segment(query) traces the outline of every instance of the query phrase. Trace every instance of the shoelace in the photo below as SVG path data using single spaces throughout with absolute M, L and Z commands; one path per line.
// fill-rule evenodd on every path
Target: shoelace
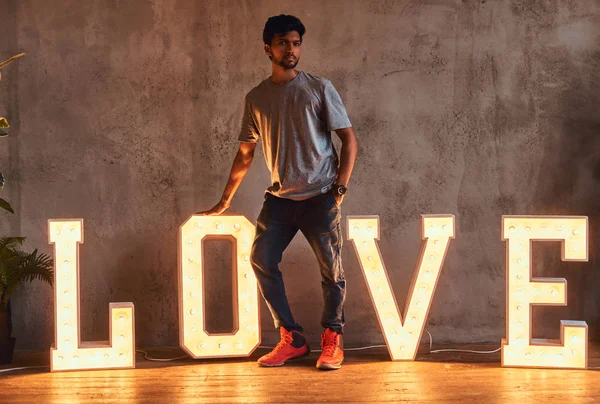
M 325 355 L 333 356 L 334 351 L 337 347 L 336 336 L 333 336 L 328 338 L 324 337 L 323 336 L 322 345 L 322 353 Z
M 271 352 L 271 354 L 275 354 L 276 353 L 284 347 L 292 342 L 292 337 L 287 335 L 286 336 L 282 338 L 279 342 L 274 348 Z

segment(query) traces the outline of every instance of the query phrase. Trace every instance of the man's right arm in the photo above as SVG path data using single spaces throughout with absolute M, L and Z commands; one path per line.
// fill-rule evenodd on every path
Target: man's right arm
M 219 215 L 226 211 L 230 206 L 231 201 L 248 170 L 253 160 L 256 143 L 245 142 L 241 142 L 237 153 L 234 160 L 229 178 L 221 199 L 214 207 L 206 211 L 198 212 L 198 214 L 205 215 Z

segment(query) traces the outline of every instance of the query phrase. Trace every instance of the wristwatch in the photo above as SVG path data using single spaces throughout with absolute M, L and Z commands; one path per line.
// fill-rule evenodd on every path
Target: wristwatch
M 346 195 L 348 191 L 348 189 L 346 186 L 338 184 L 333 184 L 332 186 L 332 190 L 334 194 L 339 195 Z

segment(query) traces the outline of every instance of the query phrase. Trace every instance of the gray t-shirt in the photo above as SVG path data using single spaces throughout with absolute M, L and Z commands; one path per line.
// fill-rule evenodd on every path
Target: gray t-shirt
M 240 142 L 257 142 L 261 139 L 266 163 L 271 173 L 271 186 L 267 188 L 268 192 L 278 197 L 296 200 L 303 200 L 328 191 L 337 175 L 338 157 L 331 139 L 331 131 L 344 128 L 352 127 L 339 94 L 329 80 L 311 75 L 300 71 L 294 80 L 282 85 L 274 84 L 270 79 L 266 79 L 248 93 L 246 97 L 241 130 L 239 137 Z

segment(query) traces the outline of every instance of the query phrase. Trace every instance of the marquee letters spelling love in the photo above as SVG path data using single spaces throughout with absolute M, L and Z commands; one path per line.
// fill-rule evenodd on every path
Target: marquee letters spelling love
M 256 279 L 250 264 L 250 252 L 255 230 L 253 224 L 243 216 L 207 216 L 193 215 L 180 228 L 178 244 L 179 309 L 180 345 L 192 358 L 242 357 L 250 355 L 260 343 L 259 302 Z M 507 336 L 502 341 L 502 367 L 587 368 L 587 324 L 583 321 L 560 321 L 560 340 L 541 340 L 532 338 L 532 305 L 566 305 L 566 279 L 532 277 L 531 243 L 549 240 L 561 241 L 562 261 L 588 261 L 588 218 L 579 216 L 502 216 L 502 240 L 507 242 L 506 264 L 507 294 Z M 347 216 L 348 239 L 353 242 L 391 358 L 395 360 L 414 361 L 435 290 L 450 242 L 456 232 L 454 215 L 421 215 L 421 249 L 408 298 L 406 313 L 401 314 L 392 291 L 384 263 L 376 242 L 379 238 L 380 225 L 378 216 Z M 49 242 L 54 244 L 55 270 L 55 345 L 51 350 L 51 371 L 135 367 L 134 303 L 109 303 L 110 319 L 109 341 L 102 343 L 88 343 L 80 340 L 79 301 L 79 244 L 83 244 L 83 219 L 58 220 L 53 218 L 49 223 Z M 207 236 L 232 238 L 236 239 L 234 255 L 234 302 L 237 331 L 227 334 L 210 334 L 205 329 L 205 315 L 203 303 L 203 241 Z

